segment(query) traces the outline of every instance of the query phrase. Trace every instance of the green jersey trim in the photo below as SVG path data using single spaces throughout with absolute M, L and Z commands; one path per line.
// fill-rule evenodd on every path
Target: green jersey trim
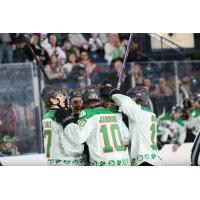
M 146 106 L 140 105 L 142 110 L 153 113 L 151 109 L 150 108 Z
M 173 122 L 173 121 L 179 124 L 180 126 L 184 126 L 184 123 L 182 119 L 180 118 L 179 118 L 175 120 L 173 120 L 171 115 L 168 113 L 167 113 L 164 115 L 165 116 L 160 119 L 163 120 L 168 120 Z
M 119 113 L 116 109 L 112 109 L 104 108 L 100 107 L 102 108 L 92 108 L 94 109 L 90 108 L 87 108 L 83 110 L 81 114 L 79 119 L 86 119 L 86 120 L 96 115 L 105 114 L 115 114 Z
M 191 116 L 195 118 L 200 116 L 200 109 L 199 108 L 197 109 L 192 110 L 191 115 Z
M 163 120 L 168 120 L 172 121 L 172 118 L 170 114 L 168 113 L 167 113 L 160 119 Z
M 44 115 L 42 120 L 51 119 L 54 121 L 56 120 L 55 117 L 55 110 L 50 110 Z
M 180 118 L 179 118 L 175 120 L 180 126 L 184 126 L 184 123 L 182 119 Z

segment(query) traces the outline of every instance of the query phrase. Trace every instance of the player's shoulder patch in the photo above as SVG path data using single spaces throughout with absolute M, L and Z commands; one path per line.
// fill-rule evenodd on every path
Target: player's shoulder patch
M 82 111 L 81 112 L 79 118 L 82 118 L 86 115 L 86 111 L 84 110 Z

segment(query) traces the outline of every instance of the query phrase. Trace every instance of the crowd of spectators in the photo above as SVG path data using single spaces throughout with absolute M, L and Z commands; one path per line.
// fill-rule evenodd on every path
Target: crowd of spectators
M 129 34 L 105 33 L 91 33 L 93 34 L 85 33 L 69 33 L 71 34 L 63 33 L 51 33 L 45 34 L 34 33 L 25 35 L 28 39 L 33 50 L 43 65 L 47 74 L 51 80 L 56 82 L 61 81 L 65 81 L 74 86 L 84 86 L 87 84 L 98 84 L 102 81 L 99 74 L 100 70 L 98 63 L 105 63 L 110 69 L 116 59 L 121 59 L 123 58 L 128 41 Z M 32 53 L 24 40 L 24 34 L 4 33 L 0 33 L 0 63 L 14 63 L 29 62 L 34 60 Z M 131 47 L 128 59 L 129 62 L 137 61 L 146 59 L 139 53 L 139 45 L 134 37 Z
M 46 34 L 36 33 L 26 34 L 25 35 L 28 39 L 33 50 L 43 65 L 46 72 L 50 80 L 54 83 L 67 83 L 67 87 L 71 88 L 84 87 L 85 85 L 96 84 L 100 84 L 105 80 L 110 80 L 113 86 L 117 85 L 118 80 L 123 59 L 128 41 L 129 34 L 113 33 L 82 33 L 50 33 Z M 153 63 L 143 65 L 142 62 L 149 60 L 140 53 L 140 47 L 136 37 L 134 35 L 128 57 L 128 65 L 126 69 L 121 89 L 124 94 L 130 88 L 137 86 L 145 86 L 149 91 L 151 100 L 150 103 L 152 108 L 157 114 L 161 114 L 164 109 L 170 109 L 176 102 L 176 92 L 175 75 L 170 73 L 170 69 L 174 70 L 173 66 L 168 66 L 165 74 L 163 73 L 159 66 Z M 10 63 L 29 62 L 34 60 L 33 56 L 24 39 L 24 34 L 18 34 L 0 33 L 0 63 Z M 186 97 L 192 93 L 191 88 L 191 81 L 189 76 L 183 75 L 180 81 L 180 99 Z

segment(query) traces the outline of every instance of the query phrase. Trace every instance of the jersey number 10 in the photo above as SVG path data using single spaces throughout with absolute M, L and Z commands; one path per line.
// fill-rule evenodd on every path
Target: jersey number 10
M 106 153 L 113 152 L 113 148 L 118 151 L 123 151 L 125 150 L 125 146 L 120 132 L 119 126 L 116 124 L 113 124 L 109 125 L 101 125 L 100 131 L 103 135 L 104 142 L 105 146 L 103 149 L 104 153 Z M 110 143 L 110 139 L 108 134 L 108 130 L 112 131 L 111 132 L 113 142 L 114 146 L 114 147 L 111 146 Z M 117 137 L 118 139 L 118 144 L 117 141 Z

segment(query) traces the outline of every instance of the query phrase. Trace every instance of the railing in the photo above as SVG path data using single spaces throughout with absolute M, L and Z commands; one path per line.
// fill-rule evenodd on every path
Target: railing
M 179 58 L 185 59 L 185 52 L 184 48 L 183 48 L 179 45 L 163 36 L 162 34 L 154 33 L 149 33 L 149 35 L 157 41 L 159 46 L 160 46 L 162 57 L 162 62 L 165 58 L 165 54 L 167 50 L 172 50 L 176 52 L 177 52 L 177 54 L 181 57 Z
M 156 33 L 144 33 L 142 34 L 136 34 L 136 37 L 139 43 L 141 53 L 153 60 L 162 60 L 160 61 L 169 60 L 184 60 L 186 56 L 185 49 L 183 48 L 179 45 L 163 36 L 163 35 Z M 156 48 L 152 48 L 153 45 Z

